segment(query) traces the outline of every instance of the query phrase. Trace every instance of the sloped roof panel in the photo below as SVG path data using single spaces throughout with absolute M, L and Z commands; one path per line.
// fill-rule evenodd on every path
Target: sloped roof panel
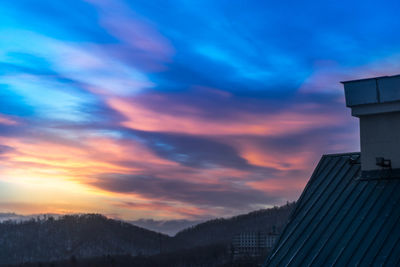
M 319 163 L 298 202 L 296 207 L 287 225 L 278 242 L 266 263 L 267 266 L 354 266 L 358 265 L 362 266 L 372 264 L 394 266 L 400 263 L 400 212 L 400 179 L 382 180 L 358 180 L 360 174 L 359 153 L 348 153 L 346 154 L 324 155 Z

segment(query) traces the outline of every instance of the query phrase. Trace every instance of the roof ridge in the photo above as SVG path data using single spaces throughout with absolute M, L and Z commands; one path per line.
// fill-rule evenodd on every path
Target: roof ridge
M 329 157 L 344 156 L 355 155 L 359 155 L 362 153 L 360 152 L 344 152 L 342 153 L 338 153 L 324 154 L 321 156 L 325 157 Z

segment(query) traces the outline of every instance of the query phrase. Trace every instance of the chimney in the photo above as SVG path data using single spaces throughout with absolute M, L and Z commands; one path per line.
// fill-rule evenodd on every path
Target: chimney
M 359 117 L 360 125 L 361 159 L 361 179 L 379 179 L 400 177 L 400 75 L 397 75 L 342 82 L 344 86 L 346 101 L 346 106 L 351 108 L 352 116 Z

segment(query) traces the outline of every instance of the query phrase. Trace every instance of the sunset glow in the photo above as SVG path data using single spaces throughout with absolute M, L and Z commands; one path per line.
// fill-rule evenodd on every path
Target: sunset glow
M 398 15 L 382 6 L 380 10 L 366 7 L 362 12 L 350 8 L 333 7 L 328 10 L 317 3 L 293 2 L 301 12 L 286 10 L 285 3 L 233 1 L 142 1 L 104 0 L 38 1 L 16 0 L 1 2 L 0 7 L 0 188 L 0 212 L 33 213 L 74 213 L 93 212 L 124 219 L 152 218 L 157 219 L 206 219 L 221 216 L 228 216 L 285 203 L 297 199 L 322 154 L 359 150 L 357 122 L 345 108 L 343 91 L 339 81 L 383 74 L 387 75 L 399 73 L 399 39 L 384 25 L 364 31 L 365 24 L 375 25 L 375 13 L 385 13 L 392 30 L 399 22 Z M 384 46 L 379 38 L 392 38 Z

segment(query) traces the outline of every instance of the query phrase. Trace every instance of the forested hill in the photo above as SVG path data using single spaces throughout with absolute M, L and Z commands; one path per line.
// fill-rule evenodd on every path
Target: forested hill
M 273 230 L 273 228 L 279 233 L 286 224 L 290 214 L 296 204 L 293 202 L 283 206 L 269 209 L 264 209 L 226 219 L 222 218 L 208 221 L 186 229 L 176 234 L 173 239 L 170 240 L 172 249 L 176 249 L 207 245 L 221 243 L 229 244 L 234 236 L 235 235 L 241 232 L 252 231 L 264 231 L 269 232 Z
M 93 214 L 60 216 L 57 220 L 52 217 L 19 222 L 7 221 L 0 223 L 0 264 L 10 264 L 28 262 L 47 262 L 73 258 L 77 259 L 99 257 L 107 255 L 148 255 L 171 252 L 185 254 L 184 250 L 197 247 L 212 247 L 216 245 L 228 248 L 235 234 L 245 231 L 270 231 L 274 226 L 279 232 L 287 221 L 294 204 L 290 204 L 280 207 L 257 211 L 227 219 L 216 219 L 202 223 L 179 232 L 176 236 L 172 237 L 141 228 L 128 223 L 106 218 L 105 216 Z
M 86 214 L 84 215 L 67 215 L 54 220 L 52 217 L 46 219 L 32 220 L 20 222 L 7 221 L 0 224 L 0 264 L 5 264 L 27 262 L 49 261 L 63 259 L 67 259 L 73 256 L 77 258 L 81 258 L 120 254 L 131 254 L 131 255 L 159 253 L 160 243 L 164 242 L 170 238 L 168 236 L 147 230 L 124 222 L 106 218 L 105 216 L 93 214 Z

